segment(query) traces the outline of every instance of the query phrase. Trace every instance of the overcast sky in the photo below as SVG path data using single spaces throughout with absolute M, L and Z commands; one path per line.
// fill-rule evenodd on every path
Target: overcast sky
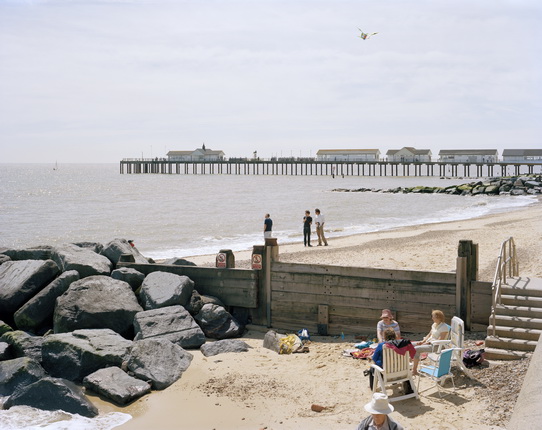
M 431 150 L 435 157 L 440 149 L 477 149 L 542 148 L 541 82 L 542 58 L 542 1 L 538 0 L 238 0 L 93 0 L 0 0 L 0 162 L 119 162 L 122 158 L 163 157 L 170 150 L 193 150 L 205 143 L 207 148 L 224 150 L 227 157 L 250 156 L 315 156 L 317 149 L 380 149 L 381 153 L 406 146 Z M 379 32 L 368 40 L 359 39 L 358 27 L 367 32 Z

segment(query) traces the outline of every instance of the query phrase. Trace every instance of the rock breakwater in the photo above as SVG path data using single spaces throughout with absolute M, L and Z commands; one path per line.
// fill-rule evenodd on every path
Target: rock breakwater
M 439 193 L 453 195 L 473 196 L 478 195 L 512 195 L 516 196 L 533 195 L 542 195 L 542 175 L 523 175 L 525 176 L 489 178 L 486 180 L 477 181 L 463 184 L 444 187 L 417 186 L 413 187 L 400 187 L 389 189 L 365 188 L 352 189 L 338 188 L 331 190 L 337 192 L 370 192 L 393 193 Z
M 143 256 L 126 239 L 116 239 L 105 245 L 87 242 L 55 246 L 40 246 L 27 249 L 0 249 L 0 388 L 0 395 L 8 397 L 4 404 L 6 409 L 16 405 L 24 405 L 47 410 L 61 410 L 90 417 L 96 416 L 98 412 L 85 395 L 82 386 L 119 405 L 126 404 L 152 391 L 165 389 L 179 379 L 190 365 L 193 356 L 188 350 L 203 347 L 208 339 L 226 339 L 241 336 L 245 328 L 221 304 L 219 299 L 199 294 L 195 283 L 187 277 L 157 270 L 145 275 L 135 270 L 117 266 L 120 258 L 129 253 L 138 264 L 155 263 Z M 229 351 L 228 344 L 216 343 L 214 354 Z

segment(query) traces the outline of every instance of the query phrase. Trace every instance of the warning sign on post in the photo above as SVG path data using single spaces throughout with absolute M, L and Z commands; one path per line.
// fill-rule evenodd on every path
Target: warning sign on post
M 262 255 L 260 254 L 253 254 L 252 257 L 252 269 L 255 270 L 261 270 L 262 268 Z
M 227 257 L 225 253 L 218 253 L 216 259 L 216 267 L 219 268 L 226 268 L 227 264 L 226 265 Z

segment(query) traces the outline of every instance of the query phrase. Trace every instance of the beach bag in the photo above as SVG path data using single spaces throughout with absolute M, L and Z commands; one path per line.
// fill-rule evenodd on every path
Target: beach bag
M 468 349 L 464 351 L 463 356 L 463 361 L 464 365 L 468 368 L 471 368 L 482 363 L 484 360 L 484 354 L 485 350 L 484 349 L 476 350 L 472 350 Z

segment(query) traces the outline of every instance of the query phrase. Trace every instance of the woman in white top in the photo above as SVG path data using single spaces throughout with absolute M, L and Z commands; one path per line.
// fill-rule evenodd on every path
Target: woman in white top
M 443 312 L 439 310 L 433 310 L 432 315 L 433 323 L 431 327 L 431 331 L 427 334 L 422 341 L 415 343 L 416 354 L 413 360 L 413 375 L 417 375 L 417 372 L 420 359 L 420 354 L 426 352 L 431 352 L 433 349 L 431 342 L 437 340 L 444 340 L 448 338 L 449 326 L 444 322 L 445 318 Z
M 401 338 L 400 328 L 398 322 L 393 319 L 393 315 L 389 309 L 384 309 L 381 315 L 380 320 L 377 325 L 377 334 L 378 342 L 380 343 L 384 341 L 384 332 L 387 328 L 391 328 L 395 331 L 397 340 Z

